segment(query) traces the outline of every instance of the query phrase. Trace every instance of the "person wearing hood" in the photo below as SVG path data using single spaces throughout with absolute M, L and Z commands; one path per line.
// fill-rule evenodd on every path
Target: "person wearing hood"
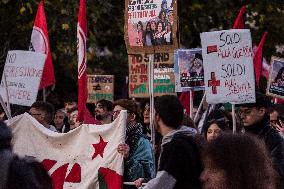
M 199 178 L 202 171 L 202 165 L 200 155 L 200 150 L 198 145 L 194 138 L 192 137 L 193 133 L 191 129 L 187 127 L 182 127 L 183 115 L 183 108 L 181 103 L 177 97 L 173 95 L 163 95 L 165 96 L 158 97 L 154 104 L 155 112 L 155 126 L 158 131 L 163 136 L 157 174 L 155 178 L 149 181 L 143 189 L 152 189 L 156 188 L 171 189 L 201 189 L 201 184 Z
M 269 151 L 272 158 L 273 167 L 278 173 L 281 179 L 280 184 L 282 185 L 277 188 L 284 188 L 284 141 L 277 131 L 273 129 L 270 125 L 268 111 L 269 106 L 270 108 L 270 99 L 265 95 L 259 92 L 256 92 L 256 102 L 254 103 L 241 104 L 240 107 L 239 114 L 245 130 L 245 132 L 256 136 L 260 139 L 263 140 L 266 146 Z

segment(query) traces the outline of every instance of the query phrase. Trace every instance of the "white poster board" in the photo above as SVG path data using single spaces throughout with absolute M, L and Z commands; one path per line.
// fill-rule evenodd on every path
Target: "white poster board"
M 45 54 L 37 53 L 29 51 L 16 50 L 14 51 L 9 51 L 7 56 L 0 87 L 0 93 L 6 103 L 7 101 L 6 92 L 4 79 L 4 73 L 6 77 L 9 98 L 10 104 L 16 104 L 26 106 L 31 106 L 36 100 L 39 86 L 41 79 L 46 56 Z
M 253 52 L 252 48 L 251 35 L 249 30 L 241 30 L 228 30 L 200 33 L 201 38 L 204 72 L 205 89 L 206 93 L 206 99 L 209 104 L 213 104 L 230 102 L 234 104 L 251 103 L 255 103 L 255 82 L 253 62 Z

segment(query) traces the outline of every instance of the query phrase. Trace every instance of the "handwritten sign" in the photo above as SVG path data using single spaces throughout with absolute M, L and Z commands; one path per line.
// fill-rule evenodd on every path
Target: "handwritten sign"
M 88 81 L 88 97 L 87 102 L 91 103 L 95 103 L 100 100 L 103 99 L 113 101 L 114 85 L 114 76 L 112 75 L 87 75 Z
M 140 98 L 149 97 L 148 80 L 148 66 L 150 58 L 150 54 L 132 54 L 128 56 L 129 62 L 129 96 L 135 98 Z M 166 94 L 171 94 L 175 95 L 175 79 L 174 72 L 173 53 L 155 53 L 154 56 L 154 96 L 160 96 Z
M 272 57 L 271 62 L 271 67 L 269 75 L 269 79 L 267 87 L 267 94 L 275 97 L 284 99 L 284 59 L 279 58 L 275 57 Z
M 209 104 L 224 103 L 228 102 L 238 104 L 255 102 L 255 84 L 253 62 L 253 55 L 250 31 L 248 30 L 224 30 L 222 31 L 201 33 L 202 50 L 204 70 L 204 76 L 206 95 L 206 99 Z
M 36 101 L 38 90 L 42 75 L 44 63 L 46 58 L 46 54 L 37 53 L 29 51 L 24 51 L 16 50 L 14 51 L 9 51 L 7 56 L 5 65 L 2 77 L 0 88 L 0 93 L 4 100 L 7 101 L 7 99 L 4 78 L 4 73 L 6 78 L 9 100 L 11 104 L 16 104 L 26 106 L 30 106 Z
M 171 0 L 125 0 L 125 40 L 128 52 L 128 53 L 147 52 L 152 53 L 156 52 L 160 52 L 173 51 L 178 45 L 176 36 L 177 30 L 177 1 Z
M 177 52 L 178 59 L 179 75 L 178 77 L 182 88 L 187 88 L 195 90 L 200 90 L 204 89 L 204 73 L 203 66 L 202 49 L 179 49 Z

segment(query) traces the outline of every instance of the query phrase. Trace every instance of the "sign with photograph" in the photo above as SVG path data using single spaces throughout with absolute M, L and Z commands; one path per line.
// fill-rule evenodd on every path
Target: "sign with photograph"
M 95 103 L 100 100 L 103 99 L 111 101 L 113 101 L 114 87 L 114 76 L 112 75 L 87 75 L 88 81 L 88 97 L 87 102 L 90 103 Z
M 159 52 L 164 52 L 173 51 L 178 45 L 176 34 L 177 32 L 177 1 L 171 0 L 125 0 L 125 41 L 128 53 L 146 52 L 150 53 Z
M 177 51 L 178 61 L 178 66 L 179 72 L 178 79 L 180 80 L 180 84 L 182 88 L 187 88 L 195 90 L 200 90 L 204 89 L 204 73 L 203 66 L 202 49 L 180 49 Z
M 8 94 L 10 103 L 25 106 L 31 106 L 36 100 L 38 92 L 40 82 L 42 77 L 43 69 L 46 57 L 46 54 L 32 52 L 30 51 L 15 50 L 13 51 L 9 51 L 7 55 L 6 61 L 3 73 L 0 88 L 0 93 L 3 98 L 5 102 L 7 102 L 6 89 L 4 80 L 4 76 L 6 77 Z
M 248 103 L 255 103 L 255 80 L 253 62 L 253 55 L 251 37 L 250 30 L 240 29 L 237 30 L 227 30 L 201 33 L 201 39 L 203 60 L 205 89 L 206 93 L 206 99 L 209 104 L 225 103 L 228 102 L 237 104 Z
M 144 98 L 149 97 L 148 78 L 148 66 L 150 58 L 150 54 L 132 54 L 128 56 L 129 68 L 129 97 L 136 98 Z M 154 56 L 154 96 L 160 96 L 166 94 L 170 94 L 175 95 L 175 77 L 174 72 L 173 53 L 155 53 Z
M 284 99 L 284 59 L 279 58 L 275 57 L 272 57 L 271 62 L 271 66 L 269 75 L 269 79 L 267 87 L 267 94 L 275 97 Z

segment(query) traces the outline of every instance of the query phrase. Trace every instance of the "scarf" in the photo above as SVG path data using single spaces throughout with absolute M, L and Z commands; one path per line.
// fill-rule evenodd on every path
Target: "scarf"
M 143 133 L 143 126 L 139 123 L 136 122 L 132 122 L 128 124 L 126 128 L 126 144 L 128 144 L 130 148 L 129 156 L 131 157 L 132 153 L 133 153 L 137 146 L 138 140 L 142 137 Z

